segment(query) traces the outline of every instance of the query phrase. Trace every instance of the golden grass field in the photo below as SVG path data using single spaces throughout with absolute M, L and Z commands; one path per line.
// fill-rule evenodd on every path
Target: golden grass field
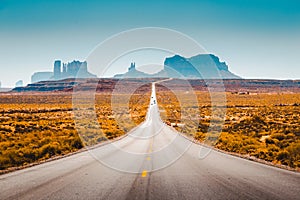
M 71 93 L 8 93 L 0 95 L 0 170 L 21 166 L 77 151 L 87 145 L 94 145 L 106 139 L 111 139 L 121 136 L 140 123 L 145 119 L 150 97 L 150 83 L 136 92 L 132 95 L 126 94 L 119 94 L 118 104 L 111 106 L 111 93 L 97 93 L 95 108 L 98 121 L 102 131 L 98 130 L 96 125 L 85 119 L 75 125 Z M 216 135 L 215 147 L 226 151 L 255 157 L 278 164 L 289 166 L 293 168 L 300 168 L 300 93 L 287 94 L 281 93 L 265 93 L 238 95 L 226 92 L 226 115 L 221 135 Z M 199 106 L 195 105 L 191 99 L 191 95 L 185 91 L 178 91 L 185 103 L 180 106 L 177 98 L 174 93 L 157 85 L 157 97 L 161 112 L 162 119 L 168 124 L 177 124 L 176 129 L 200 141 L 205 141 L 208 136 L 209 123 L 212 119 L 210 97 L 207 92 L 199 91 L 195 93 Z M 125 99 L 130 98 L 129 104 Z M 77 130 L 83 131 L 78 134 Z
M 75 127 L 74 117 L 72 103 L 72 93 L 38 93 L 32 94 L 28 93 L 18 94 L 10 94 L 0 95 L 0 170 L 30 164 L 28 163 L 38 162 L 58 155 L 62 155 L 79 150 L 85 145 L 91 145 L 99 143 L 104 139 L 112 139 L 122 135 L 129 130 L 144 120 L 148 106 L 150 97 L 150 86 L 148 86 L 149 90 L 145 91 L 138 91 L 131 96 L 129 102 L 118 101 L 119 105 L 113 105 L 118 108 L 112 111 L 111 102 L 111 94 L 100 93 L 96 95 L 96 100 L 95 109 L 97 116 L 98 122 L 101 127 L 101 131 L 97 130 L 88 119 Z M 78 134 L 77 130 L 84 129 L 85 132 Z M 119 99 L 124 99 L 126 94 L 122 94 Z
M 219 149 L 239 154 L 253 156 L 257 158 L 277 164 L 285 165 L 294 168 L 300 168 L 300 93 L 261 93 L 240 95 L 227 92 L 226 97 L 227 102 L 225 119 L 223 128 L 214 145 Z M 211 110 L 210 95 L 206 92 L 196 91 L 196 95 L 199 103 L 199 107 L 186 103 L 180 106 L 179 101 L 173 92 L 167 90 L 160 85 L 157 90 L 158 105 L 163 112 L 163 120 L 168 124 L 184 123 L 184 126 L 174 126 L 178 131 L 186 133 L 196 139 L 203 142 L 207 139 L 209 126 L 211 119 Z M 200 112 L 197 123 L 193 123 L 193 120 L 185 119 L 186 116 L 194 116 L 196 112 Z M 185 102 L 189 102 L 189 96 L 184 91 L 179 95 Z

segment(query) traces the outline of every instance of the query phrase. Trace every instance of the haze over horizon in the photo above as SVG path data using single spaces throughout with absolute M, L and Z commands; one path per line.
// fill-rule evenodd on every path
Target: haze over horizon
M 24 84 L 28 84 L 33 73 L 39 71 L 52 71 L 54 60 L 58 59 L 67 62 L 74 60 L 79 60 L 83 61 L 98 44 L 109 37 L 122 31 L 134 28 L 149 27 L 162 27 L 176 30 L 190 36 L 203 46 L 208 52 L 216 55 L 228 64 L 230 71 L 244 78 L 291 79 L 300 79 L 299 55 L 300 37 L 300 2 L 293 0 L 283 1 L 259 0 L 247 1 L 239 0 L 227 1 L 223 0 L 183 1 L 155 1 L 147 2 L 133 1 L 127 2 L 117 1 L 109 2 L 85 1 L 81 0 L 73 1 L 65 0 L 61 1 L 31 0 L 26 1 L 16 0 L 0 0 L 0 21 L 1 25 L 0 38 L 0 65 L 1 69 L 0 80 L 3 87 L 13 87 L 18 80 L 24 80 Z M 136 64 L 139 65 L 143 63 L 143 59 L 137 59 Z M 123 66 L 125 71 L 130 63 Z M 112 73 L 119 73 L 124 71 L 117 71 Z

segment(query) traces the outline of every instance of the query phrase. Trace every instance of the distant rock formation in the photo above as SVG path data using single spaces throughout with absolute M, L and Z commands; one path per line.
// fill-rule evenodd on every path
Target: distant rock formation
M 87 66 L 87 62 L 73 61 L 69 63 L 63 63 L 59 60 L 55 60 L 54 65 L 53 72 L 37 72 L 33 74 L 31 78 L 31 82 L 34 83 L 42 81 L 55 80 L 59 80 L 71 78 L 96 78 L 97 76 L 89 72 L 88 71 Z
M 13 88 L 3 88 L 0 80 L 0 92 L 7 92 L 11 90 Z
M 65 80 L 51 81 L 42 81 L 35 83 L 28 84 L 27 86 L 23 87 L 17 87 L 12 90 L 14 92 L 40 92 L 55 91 L 59 91 L 70 90 L 71 89 L 77 84 L 76 79 L 63 79 Z
M 172 78 L 179 78 L 202 79 L 238 79 L 242 78 L 238 76 L 229 71 L 227 64 L 224 62 L 220 62 L 219 58 L 212 54 L 200 54 L 190 58 L 186 58 L 179 55 L 176 55 L 172 57 L 166 58 L 164 62 L 164 69 L 157 73 L 153 74 L 149 74 L 136 70 L 135 63 L 131 63 L 131 66 L 125 74 L 119 74 L 114 77 L 116 78 L 145 78 L 156 77 L 163 78 L 167 77 Z
M 113 92 L 117 83 L 118 87 L 122 87 L 122 91 L 125 92 L 131 87 L 133 88 L 137 88 L 141 85 L 145 85 L 146 88 L 150 86 L 149 82 L 150 83 L 164 79 L 156 78 L 127 79 L 105 78 L 99 79 L 67 79 L 56 81 L 48 81 L 30 84 L 24 87 L 18 87 L 13 89 L 12 92 L 73 92 L 74 87 L 78 91 L 95 91 L 95 85 L 97 85 L 96 92 Z M 254 95 L 258 93 L 300 93 L 300 80 L 274 80 L 252 79 L 224 79 L 223 82 L 225 91 L 233 94 L 240 95 Z M 172 88 L 176 88 L 176 90 L 180 90 L 185 91 L 187 87 L 186 80 L 180 79 L 173 79 L 163 83 L 166 84 Z M 200 79 L 187 79 L 193 89 L 200 91 L 207 91 L 207 84 L 206 80 Z M 219 83 L 219 80 L 210 80 L 213 82 Z M 164 87 L 160 87 L 160 91 L 165 91 Z M 5 90 L 1 89 L 0 92 Z
M 15 83 L 15 87 L 23 87 L 23 80 L 20 80 Z
M 133 61 L 128 69 L 128 72 L 127 72 L 123 74 L 117 74 L 113 77 L 116 78 L 149 78 L 153 76 L 150 74 L 145 73 L 140 71 L 136 69 L 135 64 Z
M 61 62 L 60 60 L 56 60 L 54 64 L 54 75 L 52 79 L 57 80 L 59 80 L 69 78 L 96 78 L 96 75 L 94 75 L 88 72 L 87 66 L 87 62 L 85 61 L 86 62 L 75 61 L 75 60 L 70 63 L 63 63 L 63 67 L 61 71 Z
M 38 72 L 34 73 L 31 77 L 31 83 L 34 83 L 42 81 L 46 81 L 51 79 L 52 76 L 53 78 L 54 73 L 52 72 Z
M 62 79 L 61 78 L 61 61 L 60 60 L 56 60 L 54 63 L 54 71 L 53 69 L 54 74 L 53 78 L 56 80 Z

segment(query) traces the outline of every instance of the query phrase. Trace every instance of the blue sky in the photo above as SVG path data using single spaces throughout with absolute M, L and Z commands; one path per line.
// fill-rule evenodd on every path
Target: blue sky
M 208 51 L 215 54 L 228 63 L 231 71 L 245 78 L 300 79 L 300 66 L 299 62 L 300 48 L 300 1 L 292 0 L 234 0 L 162 1 L 120 1 L 64 0 L 0 0 L 0 80 L 3 86 L 13 86 L 15 82 L 21 79 L 26 83 L 30 83 L 30 76 L 36 71 L 51 71 L 54 59 L 60 59 L 66 62 L 74 60 L 84 60 L 97 44 L 114 34 L 130 29 L 149 26 L 169 28 L 182 32 L 193 38 Z

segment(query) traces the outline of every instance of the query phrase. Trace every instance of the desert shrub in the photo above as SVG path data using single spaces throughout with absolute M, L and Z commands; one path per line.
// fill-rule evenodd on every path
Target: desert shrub
M 75 124 L 79 127 L 75 127 L 72 110 L 72 93 L 60 93 L 58 94 L 48 93 L 41 94 L 30 94 L 0 95 L 0 170 L 1 170 L 47 159 L 54 156 L 66 154 L 81 149 L 85 145 L 95 145 L 104 140 L 104 136 L 100 134 L 95 124 L 91 124 L 89 120 L 83 121 L 82 124 Z M 120 136 L 126 132 L 118 128 L 118 123 L 112 118 L 113 114 L 111 109 L 110 94 L 96 93 L 96 113 L 100 124 L 104 124 L 106 132 L 111 132 L 110 139 Z M 150 97 L 150 87 L 146 85 L 147 86 L 137 90 L 135 94 L 130 99 L 130 104 L 131 108 L 135 108 L 131 114 L 135 121 L 134 126 L 129 126 L 125 123 L 123 124 L 124 130 L 129 130 L 144 120 L 147 110 Z M 79 137 L 76 128 L 82 129 L 84 134 Z M 121 107 L 127 108 L 127 102 L 120 102 Z M 120 109 L 117 114 L 123 114 L 124 110 Z M 80 137 L 84 138 L 83 142 Z
M 260 93 L 248 96 L 229 94 L 227 93 L 227 111 L 225 123 L 220 136 L 215 146 L 216 147 L 223 150 L 243 154 L 248 154 L 269 161 L 286 165 L 293 167 L 299 167 L 300 162 L 298 156 L 300 153 L 297 145 L 300 145 L 300 127 L 299 123 L 300 113 L 299 106 L 294 106 L 296 102 L 300 102 L 300 93 L 290 94 L 280 94 L 281 98 L 280 106 L 274 104 L 278 98 L 277 94 L 268 94 Z M 194 135 L 194 138 L 200 141 L 204 141 L 208 134 L 207 133 L 211 118 L 210 113 L 210 104 L 209 93 L 202 91 L 197 91 L 199 106 L 200 122 Z M 163 120 L 168 124 L 172 122 L 180 121 L 180 117 L 172 114 L 178 110 L 178 102 L 167 89 L 160 87 L 157 91 L 157 95 L 161 110 L 166 110 Z M 190 110 L 189 116 L 195 116 L 196 110 Z M 191 131 L 193 129 L 192 124 L 186 125 Z M 179 89 L 175 93 L 186 93 Z M 190 106 L 196 108 L 196 105 Z M 186 98 L 187 102 L 190 100 Z M 269 136 L 264 138 L 264 136 Z
M 75 138 L 77 139 L 72 140 L 71 145 L 74 149 L 79 149 L 83 148 L 83 144 L 80 138 L 78 137 Z
M 283 133 L 274 133 L 276 134 L 272 134 L 272 138 L 274 138 L 280 141 L 285 139 L 285 134 Z

